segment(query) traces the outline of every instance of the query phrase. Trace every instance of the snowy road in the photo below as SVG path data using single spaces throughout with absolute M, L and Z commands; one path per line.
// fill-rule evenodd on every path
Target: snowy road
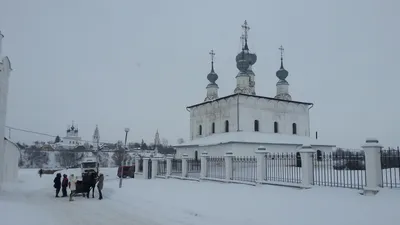
M 74 202 L 69 202 L 67 198 L 54 198 L 54 189 L 52 186 L 53 175 L 44 175 L 40 180 L 35 171 L 25 170 L 21 170 L 20 180 L 17 184 L 7 187 L 0 196 L 0 217 L 2 221 L 6 220 L 8 224 L 19 225 L 17 224 L 42 225 L 72 225 L 111 225 L 109 224 L 128 225 L 134 224 L 143 225 L 158 225 L 159 223 L 153 222 L 151 218 L 135 212 L 132 207 L 125 205 L 117 200 L 112 200 L 107 197 L 112 195 L 114 190 L 110 188 L 105 188 L 104 193 L 106 199 L 100 200 L 91 198 L 87 199 L 77 195 Z M 112 179 L 105 182 L 105 186 L 109 181 L 116 185 L 116 179 Z M 6 214 L 3 212 L 11 212 Z
M 39 178 L 34 170 L 20 170 L 20 182 L 6 186 L 0 194 L 0 225 L 11 225 L 143 225 L 263 225 L 267 224 L 280 225 L 372 225 L 381 224 L 383 220 L 385 225 L 398 225 L 400 220 L 398 216 L 398 210 L 400 206 L 400 189 L 382 189 L 377 196 L 359 196 L 359 191 L 341 188 L 328 188 L 314 187 L 308 190 L 302 190 L 271 186 L 252 186 L 236 184 L 226 184 L 214 182 L 198 182 L 169 179 L 144 180 L 140 178 L 124 180 L 123 188 L 118 188 L 118 180 L 115 176 L 116 168 L 102 170 L 106 177 L 104 193 L 105 199 L 101 200 L 76 197 L 74 202 L 69 202 L 67 198 L 54 198 L 54 189 L 52 185 L 53 176 L 49 175 Z

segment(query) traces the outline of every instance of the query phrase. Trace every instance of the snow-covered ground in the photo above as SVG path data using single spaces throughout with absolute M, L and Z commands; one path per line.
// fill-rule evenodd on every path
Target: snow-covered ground
M 96 199 L 86 199 L 82 197 L 76 197 L 76 201 L 70 202 L 65 198 L 54 198 L 54 190 L 52 186 L 53 175 L 45 175 L 40 179 L 37 174 L 37 170 L 26 169 L 20 170 L 20 177 L 17 183 L 6 185 L 0 195 L 0 224 L 25 225 L 81 225 L 107 225 L 111 224 L 120 225 L 130 224 L 145 225 L 241 225 L 245 224 L 258 225 L 272 224 L 277 225 L 374 225 L 378 224 L 395 225 L 400 223 L 398 212 L 400 205 L 400 189 L 383 189 L 377 196 L 366 196 L 358 195 L 359 191 L 341 188 L 327 188 L 317 187 L 307 190 L 302 190 L 272 186 L 252 186 L 236 184 L 229 184 L 205 181 L 199 182 L 170 179 L 145 180 L 138 178 L 124 180 L 122 189 L 118 189 L 118 180 L 115 176 L 116 169 L 101 169 L 106 176 L 104 187 L 104 199 L 100 201 Z

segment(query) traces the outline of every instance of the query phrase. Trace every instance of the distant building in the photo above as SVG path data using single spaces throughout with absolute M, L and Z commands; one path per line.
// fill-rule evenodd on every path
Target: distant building
M 83 146 L 85 143 L 81 138 L 79 135 L 79 131 L 77 127 L 74 126 L 74 122 L 72 122 L 72 125 L 67 128 L 65 137 L 61 138 L 60 142 L 59 142 L 55 144 L 58 148 L 59 147 L 67 149 L 73 149 L 78 147 L 79 146 Z
M 248 42 L 248 32 L 250 28 L 246 21 L 242 27 L 244 31 L 242 37 L 242 49 L 236 57 L 236 65 L 239 71 L 236 77 L 236 86 L 231 94 L 220 98 L 218 92 L 219 87 L 217 83 L 218 76 L 214 67 L 214 51 L 210 51 L 211 59 L 211 70 L 207 77 L 209 83 L 206 87 L 206 96 L 203 102 L 187 107 L 190 112 L 190 141 L 174 146 L 177 150 L 177 158 L 186 153 L 191 157 L 198 158 L 201 152 L 206 151 L 212 156 L 220 156 L 229 151 L 239 156 L 253 155 L 256 149 L 261 145 L 265 146 L 270 152 L 290 152 L 297 151 L 303 144 L 312 145 L 314 149 L 321 151 L 332 151 L 334 146 L 317 140 L 310 137 L 310 110 L 313 106 L 313 103 L 292 100 L 292 96 L 289 93 L 289 84 L 287 80 L 289 73 L 284 67 L 283 58 L 283 46 L 279 48 L 281 52 L 280 67 L 276 74 L 278 81 L 276 85 L 276 97 L 268 97 L 256 95 L 256 85 L 253 67 L 257 60 L 257 55 L 249 51 Z

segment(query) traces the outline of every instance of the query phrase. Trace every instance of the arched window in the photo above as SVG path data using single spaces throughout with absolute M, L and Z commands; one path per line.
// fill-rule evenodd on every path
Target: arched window
M 292 125 L 292 132 L 293 134 L 297 134 L 297 125 L 298 124 L 294 123 Z
M 279 131 L 278 122 L 274 122 L 274 133 L 278 133 Z
M 198 161 L 198 151 L 195 151 L 195 161 Z
M 215 123 L 213 121 L 212 126 L 212 133 L 215 133 Z
M 256 120 L 254 122 L 254 131 L 258 132 L 259 130 L 259 122 L 260 121 Z
M 199 132 L 198 130 L 199 135 L 202 135 L 202 125 L 199 125 Z
M 229 122 L 227 119 L 225 122 L 225 132 L 229 132 Z

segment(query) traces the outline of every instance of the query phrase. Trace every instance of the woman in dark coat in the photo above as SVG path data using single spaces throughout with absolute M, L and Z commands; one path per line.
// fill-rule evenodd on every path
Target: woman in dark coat
M 104 177 L 103 174 L 100 173 L 98 180 L 97 186 L 99 194 L 99 200 L 101 200 L 103 198 L 102 193 L 103 185 L 104 181 Z
M 56 190 L 56 196 L 54 196 L 58 198 L 59 196 L 58 197 L 61 187 L 61 173 L 57 173 L 56 178 L 55 176 L 53 183 L 54 181 L 54 186 L 53 186 Z
M 68 178 L 66 174 L 63 175 L 62 186 L 61 184 L 62 190 L 62 197 L 66 197 L 68 196 L 67 193 L 68 182 Z

